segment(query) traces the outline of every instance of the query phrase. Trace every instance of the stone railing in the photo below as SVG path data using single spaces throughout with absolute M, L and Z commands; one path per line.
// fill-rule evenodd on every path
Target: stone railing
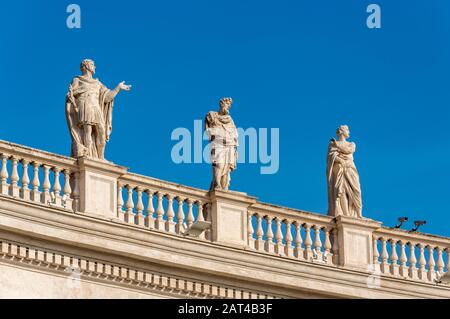
M 256 203 L 249 208 L 248 219 L 248 243 L 249 247 L 257 251 L 287 257 L 295 258 L 300 260 L 313 261 L 329 264 L 337 264 L 338 256 L 337 234 L 334 230 L 334 223 L 332 217 L 324 216 L 261 203 Z
M 208 192 L 193 188 L 135 174 L 128 173 L 119 178 L 118 183 L 117 217 L 121 220 L 127 223 L 174 234 L 182 235 L 196 222 L 211 222 L 210 203 Z M 199 239 L 211 239 L 210 227 L 199 235 Z
M 4 196 L 8 196 L 26 201 L 43 204 L 70 210 L 76 210 L 78 205 L 79 195 L 76 178 L 78 169 L 77 162 L 75 159 L 33 149 L 2 141 L 0 141 L 0 156 L 1 160 L 0 183 L 0 194 Z
M 436 236 L 383 227 L 375 231 L 373 235 L 373 261 L 376 271 L 382 274 L 397 277 L 406 278 L 428 282 L 434 282 L 445 272 L 449 270 L 450 266 L 450 238 Z

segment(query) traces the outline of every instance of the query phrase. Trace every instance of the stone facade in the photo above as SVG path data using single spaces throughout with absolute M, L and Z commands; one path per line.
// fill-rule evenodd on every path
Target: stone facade
M 0 141 L 0 156 L 2 163 L 0 174 L 0 298 L 261 298 L 450 298 L 450 285 L 436 281 L 449 267 L 450 239 L 442 237 L 387 228 L 377 221 L 346 216 L 327 216 L 263 203 L 244 193 L 215 190 L 210 192 L 131 173 L 124 167 L 108 162 L 85 158 L 75 159 Z

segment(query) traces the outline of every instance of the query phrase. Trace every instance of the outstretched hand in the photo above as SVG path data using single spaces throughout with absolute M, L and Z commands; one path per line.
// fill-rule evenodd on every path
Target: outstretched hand
M 126 86 L 125 81 L 121 81 L 123 82 L 119 83 L 118 87 L 122 90 L 129 91 L 131 90 L 132 85 L 127 85 Z

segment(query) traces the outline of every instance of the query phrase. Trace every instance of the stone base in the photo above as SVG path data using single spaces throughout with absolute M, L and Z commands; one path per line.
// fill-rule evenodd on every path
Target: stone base
M 79 158 L 78 162 L 80 170 L 80 212 L 98 215 L 108 218 L 117 218 L 117 181 L 119 177 L 127 172 L 127 168 L 113 164 L 112 163 L 100 160 L 87 158 Z
M 248 212 L 248 207 L 252 204 L 256 202 L 255 198 L 247 196 L 245 193 L 228 191 L 214 191 L 210 193 L 212 205 L 211 209 L 212 231 L 212 241 L 223 244 L 243 248 L 247 247 L 247 234 Z
M 339 256 L 339 265 L 347 267 L 360 269 L 366 271 L 373 261 L 373 243 L 372 234 L 374 230 L 380 228 L 382 223 L 369 219 L 359 219 L 351 217 L 339 216 L 335 218 L 338 232 Z

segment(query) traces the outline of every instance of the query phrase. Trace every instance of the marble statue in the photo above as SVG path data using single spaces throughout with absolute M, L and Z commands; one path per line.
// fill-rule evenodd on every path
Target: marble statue
M 224 98 L 220 100 L 220 108 L 219 112 L 214 112 L 212 111 L 207 114 L 205 121 L 205 130 L 210 140 L 211 152 L 211 160 L 213 168 L 213 179 L 210 187 L 210 191 L 219 190 L 228 190 L 231 179 L 230 172 L 236 170 L 238 153 L 237 154 L 238 138 L 238 133 L 232 118 L 229 113 L 229 110 L 233 102 L 231 98 Z
M 114 90 L 110 90 L 97 79 L 93 78 L 96 68 L 93 60 L 86 59 L 81 62 L 80 68 L 83 75 L 75 77 L 69 87 L 69 90 L 66 96 L 66 117 L 72 141 L 71 156 L 76 158 L 85 156 L 104 160 L 105 145 L 109 138 L 112 131 L 112 111 L 116 95 L 122 90 L 129 91 L 132 85 L 127 85 L 122 81 Z
M 337 132 L 338 140 L 332 138 L 329 145 L 327 159 L 327 166 L 326 170 L 328 185 L 328 215 L 333 216 L 337 216 L 341 215 L 362 218 L 362 201 L 359 175 L 353 160 L 353 155 L 356 149 L 356 144 L 347 140 L 350 136 L 349 126 L 343 125 L 338 128 Z

